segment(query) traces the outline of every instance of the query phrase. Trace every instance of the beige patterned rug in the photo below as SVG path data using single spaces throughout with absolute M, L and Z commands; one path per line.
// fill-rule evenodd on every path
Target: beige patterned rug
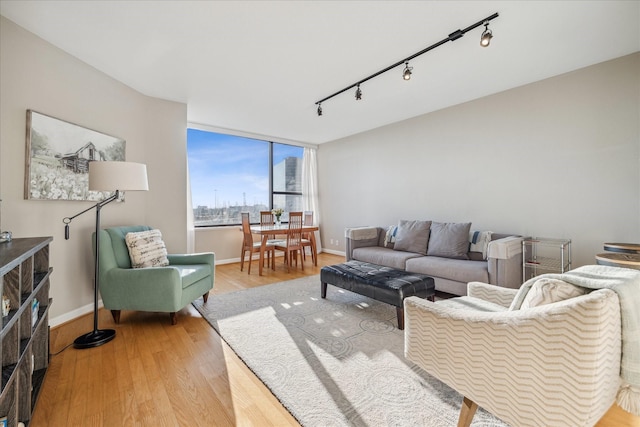
M 395 307 L 329 285 L 326 299 L 321 299 L 319 275 L 303 278 L 221 295 L 211 296 L 205 305 L 200 298 L 193 304 L 237 354 L 304 427 L 352 426 L 424 426 L 443 427 L 456 425 L 462 396 L 403 358 L 403 331 L 398 330 Z M 471 426 L 506 426 L 502 422 L 483 410 L 478 410 Z

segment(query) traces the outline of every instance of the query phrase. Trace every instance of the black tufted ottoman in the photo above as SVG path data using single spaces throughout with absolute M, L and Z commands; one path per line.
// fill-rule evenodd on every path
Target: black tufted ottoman
M 404 318 L 403 299 L 410 296 L 416 296 L 434 301 L 435 291 L 435 285 L 432 277 L 425 275 L 359 261 L 352 260 L 342 264 L 322 267 L 321 272 L 321 297 L 326 299 L 327 283 L 371 298 L 375 300 L 396 306 L 398 325 L 398 329 L 404 329 Z

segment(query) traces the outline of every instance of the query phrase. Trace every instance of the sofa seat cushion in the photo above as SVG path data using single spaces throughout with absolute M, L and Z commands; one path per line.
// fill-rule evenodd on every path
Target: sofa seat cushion
M 437 304 L 448 308 L 479 311 L 484 312 L 500 312 L 507 311 L 508 308 L 498 304 L 478 298 L 466 296 L 451 298 L 438 301 Z
M 478 261 L 454 259 L 430 256 L 408 259 L 406 263 L 406 270 L 412 272 L 426 274 L 435 277 L 441 277 L 460 282 L 466 283 L 474 281 L 489 283 L 488 265 L 486 261 Z
M 353 250 L 353 258 L 356 260 L 403 270 L 405 270 L 406 260 L 417 257 L 423 257 L 419 254 L 410 252 L 396 251 L 392 249 L 376 246 L 374 247 L 367 247 L 357 248 Z
M 191 265 L 171 265 L 170 267 L 177 269 L 181 279 L 182 284 L 182 288 L 184 289 L 201 280 L 211 275 L 212 273 L 210 265 L 206 264 L 193 264 Z

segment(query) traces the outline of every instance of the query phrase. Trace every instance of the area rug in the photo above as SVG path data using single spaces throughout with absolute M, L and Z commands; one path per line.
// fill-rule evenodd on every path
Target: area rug
M 214 328 L 244 362 L 273 393 L 303 427 L 354 426 L 431 426 L 435 427 L 456 426 L 462 396 L 403 357 L 404 334 L 397 327 L 395 307 L 332 286 L 328 286 L 327 299 L 320 299 L 320 281 L 318 275 L 211 297 L 205 305 L 200 298 L 192 304 Z M 479 408 L 471 426 L 495 427 L 508 425 Z

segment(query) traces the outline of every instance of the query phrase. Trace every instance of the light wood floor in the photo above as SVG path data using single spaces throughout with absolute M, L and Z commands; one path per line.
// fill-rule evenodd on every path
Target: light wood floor
M 192 306 L 188 306 L 179 313 L 177 326 L 170 326 L 168 314 L 123 312 L 120 324 L 115 326 L 108 311 L 100 310 L 100 327 L 117 329 L 116 340 L 97 348 L 78 350 L 71 347 L 51 358 L 50 366 L 30 427 L 87 426 L 295 426 L 299 425 L 270 392 L 243 363 Z M 239 263 L 216 266 L 215 286 L 210 296 L 320 273 L 321 266 L 342 262 L 344 258 L 328 254 L 320 254 L 317 268 L 306 262 L 304 274 L 299 269 L 288 274 L 280 258 L 275 271 L 267 270 L 262 278 L 257 275 L 257 261 L 253 262 L 252 275 L 239 271 Z M 51 352 L 55 354 L 80 335 L 92 330 L 92 316 L 88 315 L 51 330 Z M 631 416 L 614 405 L 597 426 L 602 427 L 640 426 L 640 418 Z

